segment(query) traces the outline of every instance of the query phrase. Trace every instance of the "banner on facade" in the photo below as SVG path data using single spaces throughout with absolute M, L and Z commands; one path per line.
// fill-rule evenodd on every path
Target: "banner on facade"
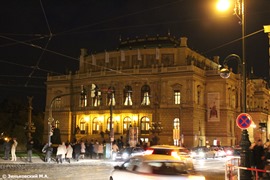
M 208 93 L 207 96 L 207 116 L 208 122 L 219 122 L 220 120 L 220 97 L 219 92 L 215 92 L 217 93 Z

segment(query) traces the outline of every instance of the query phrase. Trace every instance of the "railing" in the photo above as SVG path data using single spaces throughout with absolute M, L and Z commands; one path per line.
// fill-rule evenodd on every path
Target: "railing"
M 259 180 L 260 178 L 258 174 L 260 172 L 264 173 L 270 180 L 270 170 L 263 169 L 251 168 L 243 167 L 239 166 L 240 164 L 240 157 L 234 157 L 227 161 L 225 165 L 225 180 L 240 180 L 240 170 L 243 170 L 252 171 L 253 176 L 255 176 L 255 180 Z

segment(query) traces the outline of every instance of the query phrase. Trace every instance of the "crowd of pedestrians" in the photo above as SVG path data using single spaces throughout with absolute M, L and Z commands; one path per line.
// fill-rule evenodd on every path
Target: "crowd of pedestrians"
M 46 162 L 51 162 L 51 161 L 55 156 L 55 161 L 60 164 L 64 162 L 66 162 L 70 163 L 73 158 L 74 161 L 78 161 L 81 159 L 86 159 L 84 158 L 93 159 L 101 159 L 105 158 L 105 154 L 106 143 L 105 141 L 101 142 L 99 142 L 96 140 L 91 139 L 90 141 L 82 141 L 84 140 L 78 141 L 73 142 L 75 143 L 63 142 L 56 147 L 56 145 L 52 146 L 52 144 L 48 145 L 48 143 L 43 146 L 42 151 L 45 155 L 44 160 Z
M 249 149 L 250 149 L 250 164 L 252 168 L 260 169 L 265 170 L 270 170 L 270 143 L 269 138 L 264 144 L 261 139 L 260 139 L 255 142 L 252 143 Z M 258 175 L 261 180 L 264 176 L 265 176 L 269 177 L 270 180 L 270 178 L 269 173 L 258 172 Z M 256 176 L 255 171 L 253 171 L 253 175 L 254 177 Z

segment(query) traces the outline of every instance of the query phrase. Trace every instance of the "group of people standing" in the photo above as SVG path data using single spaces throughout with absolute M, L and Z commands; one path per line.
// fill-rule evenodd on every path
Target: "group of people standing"
M 3 144 L 4 156 L 4 160 L 10 160 L 10 153 L 11 155 L 11 161 L 17 161 L 16 150 L 18 145 L 17 138 L 13 137 L 15 138 L 9 139 L 10 138 L 5 139 L 4 143 Z M 34 143 L 34 141 L 30 138 L 27 142 L 26 146 L 27 152 L 27 160 L 28 162 L 32 162 L 32 151 Z
M 12 138 L 12 140 L 6 139 L 3 145 L 4 153 L 4 158 L 5 160 L 9 160 L 10 158 L 10 152 L 11 154 L 11 161 L 17 161 L 16 150 L 18 143 L 16 138 Z
M 250 161 L 251 167 L 253 167 L 257 169 L 268 169 L 269 171 L 270 165 L 270 142 L 268 139 L 266 143 L 263 143 L 261 139 L 260 139 L 256 142 L 252 143 L 249 149 L 250 149 Z M 261 179 L 263 176 L 263 175 L 267 176 L 270 174 L 265 174 L 261 172 L 258 172 L 258 175 Z M 252 175 L 255 177 L 255 174 Z
M 93 139 L 90 141 L 75 141 L 75 143 L 68 143 L 63 142 L 56 147 L 54 152 L 51 142 L 49 146 L 48 143 L 43 147 L 42 152 L 45 153 L 45 162 L 50 162 L 51 160 L 52 154 L 55 153 L 57 163 L 62 163 L 65 161 L 69 163 L 70 163 L 71 159 L 75 159 L 73 160 L 78 161 L 81 159 L 85 159 L 83 158 L 88 157 L 91 159 L 93 158 L 97 158 L 101 159 L 103 155 L 104 151 L 104 146 L 103 144 L 98 142 L 97 139 L 95 142 Z

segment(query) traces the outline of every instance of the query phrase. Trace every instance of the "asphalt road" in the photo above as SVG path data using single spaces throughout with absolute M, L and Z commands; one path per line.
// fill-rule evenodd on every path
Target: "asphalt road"
M 56 162 L 48 163 L 43 162 L 39 157 L 33 158 L 33 163 L 28 163 L 25 158 L 21 157 L 16 162 L 6 161 L 0 158 L 0 179 L 6 180 L 7 179 L 54 179 L 59 180 L 63 179 L 67 180 L 72 179 L 84 180 L 88 179 L 93 180 L 109 180 L 109 175 L 114 166 L 122 162 L 115 162 L 108 160 L 94 160 L 88 159 L 80 160 L 79 162 L 75 161 L 71 161 L 71 163 L 64 162 L 63 164 L 57 164 Z M 224 165 L 225 159 L 216 159 L 210 160 L 197 160 L 194 162 L 196 170 L 198 170 L 201 174 L 205 175 L 207 180 L 224 180 Z

